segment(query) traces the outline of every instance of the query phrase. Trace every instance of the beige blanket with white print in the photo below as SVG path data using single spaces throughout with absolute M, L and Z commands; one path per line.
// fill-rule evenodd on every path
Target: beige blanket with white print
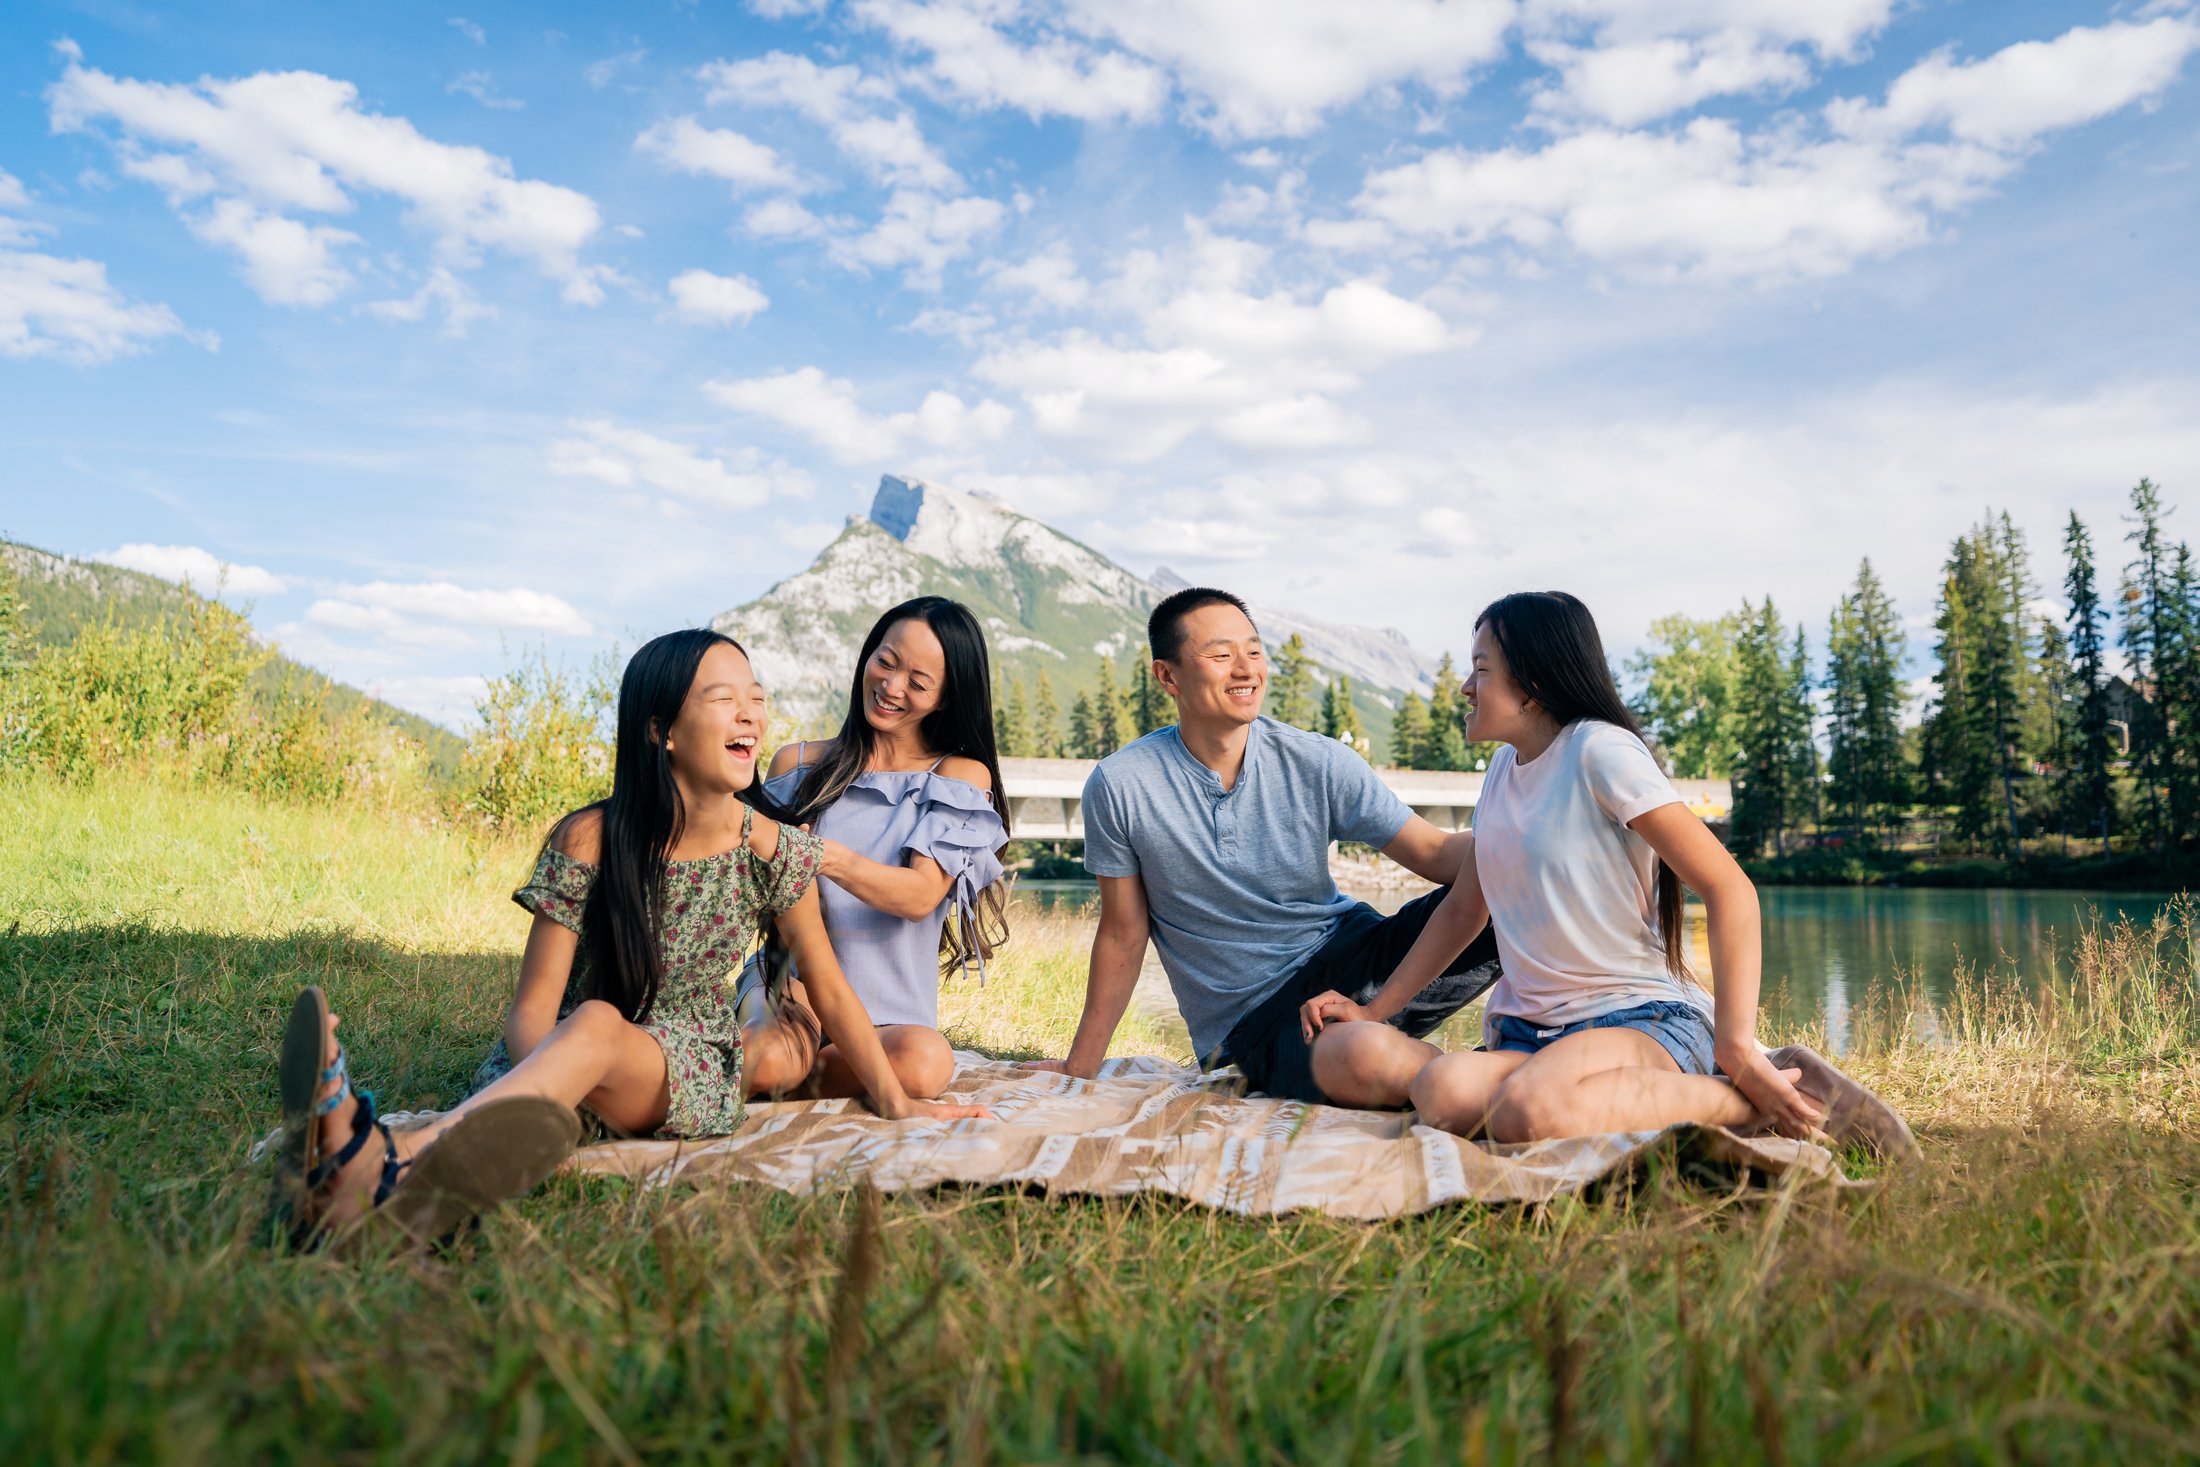
M 564 1166 L 567 1173 L 626 1175 L 643 1184 L 755 1182 L 797 1194 L 863 1182 L 890 1191 L 957 1185 L 1034 1187 L 1053 1194 L 1118 1196 L 1156 1191 L 1240 1215 L 1268 1216 L 1306 1209 L 1366 1221 L 1412 1214 L 1454 1202 L 1538 1203 L 1631 1171 L 1655 1153 L 1720 1185 L 1794 1177 L 1859 1188 L 1823 1146 L 1776 1137 L 1743 1138 L 1721 1128 L 1692 1126 L 1509 1146 L 1468 1141 L 1419 1124 L 1408 1114 L 1366 1111 L 1247 1096 L 1234 1069 L 1205 1074 L 1151 1057 L 1109 1060 L 1093 1082 L 1039 1072 L 960 1050 L 950 1098 L 989 1105 L 992 1121 L 886 1122 L 852 1100 L 757 1103 L 734 1136 L 703 1141 L 625 1140 L 584 1147 Z

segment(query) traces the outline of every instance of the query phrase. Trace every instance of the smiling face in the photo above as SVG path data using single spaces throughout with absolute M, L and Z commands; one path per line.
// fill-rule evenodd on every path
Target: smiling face
M 1180 720 L 1184 725 L 1249 724 L 1260 715 L 1268 670 L 1259 633 L 1245 613 L 1233 605 L 1218 603 L 1199 607 L 1183 616 L 1184 641 L 1175 659 L 1154 663 L 1155 677 L 1178 704 Z
M 946 654 L 931 626 L 922 617 L 908 617 L 890 626 L 864 667 L 862 677 L 862 714 L 874 733 L 916 732 L 925 717 L 940 708 L 944 693 Z
M 1533 732 L 1549 721 L 1549 715 L 1527 697 L 1514 679 L 1500 647 L 1493 627 L 1487 620 L 1476 628 L 1470 652 L 1471 668 L 1459 691 L 1465 710 L 1464 733 L 1469 742 L 1495 742 L 1517 744 L 1521 736 Z
M 745 791 L 756 779 L 758 749 L 769 727 L 765 690 L 757 683 L 747 657 L 738 649 L 722 642 L 706 651 L 677 718 L 663 736 L 677 782 L 694 795 Z

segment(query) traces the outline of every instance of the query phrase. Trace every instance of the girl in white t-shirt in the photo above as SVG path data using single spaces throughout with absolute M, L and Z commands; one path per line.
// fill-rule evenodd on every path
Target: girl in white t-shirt
M 1902 1153 L 1915 1148 L 1898 1116 L 1818 1056 L 1798 1045 L 1766 1055 L 1754 1036 L 1760 980 L 1760 917 L 1754 887 L 1720 843 L 1687 808 L 1642 741 L 1613 681 L 1593 618 L 1577 597 L 1549 591 L 1504 596 L 1476 619 L 1471 671 L 1462 688 L 1469 741 L 1498 742 L 1475 813 L 1473 840 L 1449 894 L 1387 982 L 1364 1006 L 1331 991 L 1302 1006 L 1302 1028 L 1311 1043 L 1336 1022 L 1386 1018 L 1415 996 L 1493 919 L 1503 974 L 1487 999 L 1484 1049 L 1432 1055 L 1411 1082 L 1411 1102 L 1426 1124 L 1510 1143 L 1589 1133 L 1653 1130 L 1684 1121 L 1739 1126 L 1761 1123 L 1803 1137 L 1819 1130 Z M 1714 999 L 1688 973 L 1681 920 L 1683 881 L 1704 899 L 1717 992 Z

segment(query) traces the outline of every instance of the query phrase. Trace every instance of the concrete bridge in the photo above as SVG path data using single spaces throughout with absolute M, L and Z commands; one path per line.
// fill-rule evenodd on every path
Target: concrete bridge
M 1008 801 L 1012 835 L 1021 840 L 1083 840 L 1084 830 L 1081 807 L 1082 788 L 1096 761 L 1069 759 L 1011 758 L 1001 760 L 1003 786 Z M 1482 773 L 1403 770 L 1377 770 L 1379 777 L 1417 813 L 1443 829 L 1459 829 L 1468 825 L 1485 777 Z M 1693 813 L 1713 824 L 1723 823 L 1729 814 L 1730 794 L 1727 780 L 1674 780 L 1674 784 Z

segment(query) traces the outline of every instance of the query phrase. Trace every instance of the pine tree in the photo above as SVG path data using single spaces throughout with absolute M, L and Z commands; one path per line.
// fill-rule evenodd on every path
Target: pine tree
M 1626 670 L 1642 684 L 1635 710 L 1645 729 L 1670 761 L 1674 775 L 1685 778 L 1718 778 L 1728 776 L 1736 760 L 1737 735 L 1734 703 L 1737 677 L 1735 640 L 1739 627 L 1738 617 L 1731 615 L 1700 621 L 1677 615 L 1660 618 L 1650 625 L 1650 646 L 1630 660 Z
M 1324 692 L 1320 731 L 1363 752 L 1364 731 L 1352 699 L 1350 679 L 1341 674 L 1332 680 Z
M 2054 619 L 2043 615 L 2037 618 L 2034 639 L 2033 686 L 2035 690 L 2033 717 L 2028 726 L 2025 752 L 2044 781 L 2028 803 L 2028 814 L 2035 831 L 2043 831 L 2051 819 L 2060 836 L 2063 853 L 2068 854 L 2069 837 L 2065 791 L 2070 759 L 2075 746 L 2075 706 L 2070 697 L 2068 642 Z
M 1902 757 L 1901 713 L 1906 700 L 1900 672 L 1907 642 L 1896 610 L 1866 559 L 1861 563 L 1854 588 L 1844 596 L 1829 618 L 1826 683 L 1829 756 L 1827 762 L 1833 805 L 1847 824 L 1868 832 L 1886 826 L 1907 796 Z
M 1086 693 L 1079 690 L 1073 702 L 1070 715 L 1068 745 L 1071 758 L 1094 759 L 1103 756 L 1098 744 L 1093 706 Z
M 1957 539 L 1946 564 L 1936 626 L 1939 636 L 1938 702 L 1928 734 L 1935 771 L 1944 782 L 1943 797 L 1954 806 L 1957 832 L 1974 843 L 1984 836 L 2006 854 L 2021 855 L 2021 833 L 2014 792 L 2021 691 L 2027 676 L 2023 610 L 2028 594 L 2020 541 L 2005 517 L 1998 525 L 1991 516 L 1974 531 Z
M 1174 705 L 1153 677 L 1149 661 L 1139 657 L 1135 662 L 1127 700 L 1131 724 L 1137 736 L 1141 736 L 1174 723 L 1176 716 Z
M 1119 749 L 1125 741 L 1123 734 L 1125 722 L 1122 695 L 1117 683 L 1112 659 L 1103 656 L 1098 660 L 1097 685 L 1088 706 L 1088 712 L 1095 754 L 1087 757 L 1103 758 Z
M 2069 775 L 2063 780 L 2064 804 L 2075 826 L 2099 836 L 2103 859 L 2110 854 L 2116 802 L 2109 768 L 2116 751 L 2109 717 L 2102 623 L 2106 617 L 2099 600 L 2093 551 L 2088 531 L 2076 511 L 2071 512 L 2064 541 L 2068 567 L 2063 588 L 2069 605 L 2070 688 L 2074 709 L 2074 733 Z
M 2200 581 L 2189 545 L 2179 543 L 2169 584 L 2170 601 L 2165 621 L 2165 646 L 2160 658 L 2164 696 L 2164 740 L 2170 755 L 2168 762 L 2172 839 L 2181 847 L 2200 840 L 2200 720 Z
M 996 702 L 996 726 L 999 751 L 1004 757 L 1029 757 L 1034 751 L 1034 742 L 1026 706 L 1024 687 L 1019 677 L 1011 680 L 1006 696 Z
M 2132 528 L 2125 536 L 2137 552 L 2125 571 L 2122 640 L 2140 697 L 2132 722 L 2132 763 L 2144 790 L 2148 834 L 2158 856 L 2165 851 L 2172 832 L 2168 804 L 2172 757 L 2167 716 L 2168 695 L 2163 674 L 2164 652 L 2172 652 L 2169 551 L 2161 528 L 2164 515 L 2157 486 L 2143 477 L 2132 491 Z
M 1405 769 L 1416 769 L 1422 767 L 1417 761 L 1427 742 L 1429 731 L 1429 705 L 1416 693 L 1408 692 L 1402 700 L 1392 723 L 1389 754 L 1393 767 Z
M 1278 652 L 1265 699 L 1265 712 L 1280 722 L 1306 729 L 1316 728 L 1318 716 L 1311 659 L 1302 636 L 1294 631 Z
M 1046 670 L 1042 668 L 1038 674 L 1031 722 L 1033 751 L 1037 757 L 1061 757 L 1063 750 L 1060 710 Z
M 1815 737 L 1808 644 L 1804 628 L 1797 624 L 1783 681 L 1780 728 L 1780 748 L 1787 767 L 1784 783 L 1794 792 L 1790 812 L 1791 820 L 1799 824 L 1806 812 L 1814 824 L 1823 825 L 1821 769 Z
M 1798 637 L 1792 656 L 1780 616 L 1769 596 L 1760 608 L 1744 603 L 1735 638 L 1736 667 L 1735 712 L 1739 742 L 1734 770 L 1732 820 L 1736 839 L 1745 851 L 1757 852 L 1770 844 L 1778 855 L 1786 855 L 1788 834 L 1814 799 L 1808 781 L 1815 772 L 1815 747 L 1804 753 L 1810 734 L 1806 648 Z
M 1465 770 L 1470 763 L 1463 728 L 1463 714 L 1458 695 L 1459 676 L 1452 655 L 1448 651 L 1440 658 L 1429 703 L 1429 726 L 1418 767 L 1433 770 Z

